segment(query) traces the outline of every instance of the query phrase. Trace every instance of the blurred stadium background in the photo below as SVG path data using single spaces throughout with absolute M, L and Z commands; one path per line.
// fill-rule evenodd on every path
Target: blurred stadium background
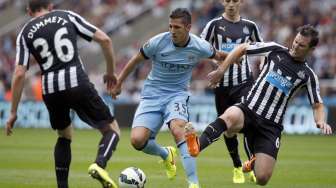
M 56 8 L 72 10 L 82 15 L 87 19 L 108 33 L 112 39 L 116 54 L 117 72 L 121 70 L 130 58 L 146 40 L 156 34 L 168 30 L 168 16 L 170 11 L 177 7 L 187 7 L 192 11 L 193 19 L 192 33 L 199 34 L 207 22 L 223 12 L 223 8 L 219 0 L 79 0 L 54 0 Z M 336 123 L 336 6 L 336 0 L 245 0 L 241 12 L 243 17 L 256 21 L 260 29 L 264 41 L 274 41 L 289 47 L 298 26 L 309 23 L 317 26 L 320 32 L 320 43 L 313 55 L 308 61 L 320 79 L 321 91 L 326 107 L 328 123 L 335 127 Z M 88 43 L 80 39 L 79 44 L 84 65 L 93 83 L 114 112 L 119 122 L 122 127 L 130 127 L 135 109 L 138 103 L 140 91 L 144 80 L 150 70 L 150 63 L 146 62 L 137 68 L 124 85 L 124 90 L 118 100 L 112 101 L 104 92 L 104 86 L 102 82 L 102 76 L 105 66 L 102 54 L 98 45 Z M 9 113 L 11 94 L 10 88 L 11 78 L 15 64 L 15 46 L 16 36 L 22 26 L 29 18 L 25 13 L 25 0 L 0 0 L 0 127 L 4 126 Z M 41 83 L 38 65 L 31 63 L 23 98 L 24 103 L 20 104 L 17 127 L 30 128 L 49 128 L 48 114 L 41 97 Z M 191 86 L 192 97 L 190 103 L 190 111 L 191 119 L 200 129 L 216 117 L 212 91 L 207 86 L 205 75 L 214 68 L 205 62 L 200 62 L 199 66 L 194 70 Z M 312 112 L 306 96 L 299 93 L 288 109 L 284 123 L 286 134 L 320 134 L 314 124 Z M 327 157 L 329 166 L 324 166 L 320 173 L 335 174 L 328 179 L 325 187 L 336 187 L 335 152 L 320 156 Z M 324 139 L 309 136 L 299 136 L 299 141 L 303 137 L 305 141 L 298 143 L 304 145 L 306 140 L 311 145 L 318 139 L 322 144 L 330 144 L 328 148 L 322 148 L 320 152 L 335 151 L 336 140 L 334 136 Z M 74 125 L 79 128 L 88 128 L 78 118 L 74 114 Z M 0 148 L 10 148 L 15 143 L 4 144 L 6 140 L 1 135 Z M 18 134 L 26 134 L 38 135 L 37 131 L 19 129 Z M 304 183 L 301 187 L 317 187 L 321 182 L 314 183 L 308 181 L 306 186 Z M 128 134 L 124 134 L 123 140 L 125 147 L 131 147 L 128 143 Z M 253 59 L 253 67 L 257 76 L 258 64 L 257 59 Z M 279 187 L 291 187 L 291 179 L 285 186 L 281 186 L 281 180 L 277 176 Z M 298 160 L 300 155 L 296 153 L 295 157 L 285 166 L 290 168 L 292 160 Z M 289 136 L 289 143 L 296 144 L 295 137 Z M 48 147 L 52 148 L 54 138 L 50 138 Z M 8 160 L 3 153 L 0 163 Z M 24 186 L 12 186 L 3 183 L 3 187 L 26 187 Z M 230 182 L 230 175 L 228 171 L 226 182 Z M 1 175 L 0 180 L 4 182 L 8 180 Z M 294 174 L 288 173 L 288 169 L 282 169 L 283 173 Z M 328 171 L 322 171 L 327 167 L 332 168 Z M 298 148 L 293 147 L 291 151 L 295 152 Z M 318 160 L 318 156 L 314 156 L 314 160 Z M 50 175 L 49 179 L 53 180 L 53 175 Z M 39 130 L 48 135 L 45 130 Z M 14 147 L 8 151 L 15 151 Z M 181 183 L 174 186 L 181 187 Z M 321 149 L 320 145 L 314 148 Z M 309 165 L 311 160 L 304 164 Z M 50 155 L 51 151 L 44 155 Z M 230 166 L 229 160 L 226 166 Z M 210 187 L 221 187 L 219 186 L 206 186 Z M 29 142 L 31 138 L 27 136 Z M 31 62 L 35 61 L 32 57 Z M 86 158 L 86 162 L 90 160 Z

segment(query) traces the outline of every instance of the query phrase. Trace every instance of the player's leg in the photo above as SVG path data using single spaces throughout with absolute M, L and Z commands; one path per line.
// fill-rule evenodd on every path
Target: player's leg
M 185 126 L 189 118 L 188 109 L 188 103 L 189 95 L 179 95 L 169 98 L 165 111 L 165 122 L 168 122 L 169 127 L 172 134 L 174 138 L 180 153 L 181 160 L 186 174 L 189 185 L 189 187 L 197 188 L 199 187 L 199 183 L 197 175 L 197 171 L 196 162 L 195 158 L 191 157 L 188 151 L 188 148 L 184 138 L 185 132 Z
M 175 119 L 170 121 L 170 128 L 171 132 L 174 137 L 175 141 L 180 152 L 180 156 L 182 164 L 186 174 L 188 182 L 189 182 L 189 186 L 193 185 L 195 188 L 199 186 L 199 182 L 197 174 L 197 170 L 196 161 L 194 157 L 190 156 L 186 142 L 184 136 L 185 135 L 185 131 L 184 127 L 187 122 L 184 120 L 179 119 Z
M 115 182 L 110 178 L 108 174 L 105 170 L 107 163 L 110 159 L 115 151 L 119 140 L 120 133 L 118 125 L 107 106 L 94 88 L 92 84 L 78 87 L 72 89 L 70 94 L 67 97 L 68 101 L 71 106 L 76 112 L 80 118 L 82 120 L 92 127 L 99 130 L 102 135 L 101 139 L 98 146 L 97 156 L 94 163 L 90 165 L 88 169 L 88 173 L 94 178 L 98 180 L 104 187 L 111 187 L 116 188 L 117 186 Z
M 257 116 L 254 116 L 255 121 L 252 124 L 256 126 L 249 125 L 250 130 L 245 129 L 246 132 L 253 132 L 253 148 L 255 152 L 255 157 L 250 160 L 246 163 L 244 163 L 244 169 L 249 169 L 254 171 L 256 178 L 256 183 L 260 185 L 266 185 L 270 179 L 275 165 L 278 152 L 280 147 L 281 129 L 278 125 L 271 123 L 265 121 Z
M 157 143 L 155 138 L 158 132 L 163 124 L 163 119 L 162 114 L 160 110 L 162 104 L 159 99 L 157 100 L 145 100 L 141 101 L 138 107 L 134 117 L 131 134 L 131 142 L 134 148 L 147 154 L 151 155 L 158 156 L 162 159 L 162 163 L 163 163 L 166 170 L 166 174 L 169 179 L 173 179 L 176 175 L 176 168 L 175 161 L 176 149 L 172 147 L 164 147 Z
M 67 188 L 68 186 L 68 181 L 69 169 L 71 161 L 71 150 L 72 130 L 72 126 L 68 126 L 68 127 L 62 130 L 57 130 L 58 134 L 58 138 L 54 148 L 54 152 L 55 168 L 58 187 L 59 188 Z
M 239 154 L 238 149 L 238 142 L 237 135 L 235 134 L 229 135 L 226 131 L 223 135 L 226 146 L 232 160 L 234 168 L 233 173 L 234 171 L 234 175 L 233 179 L 234 183 L 242 183 L 244 182 L 244 178 L 243 174 L 241 170 L 242 165 Z M 238 88 L 236 92 L 235 93 L 235 88 L 229 89 L 224 89 L 220 87 L 219 87 L 215 89 L 215 101 L 217 113 L 218 116 L 222 115 L 226 109 L 233 105 L 236 102 L 241 102 L 237 100 L 241 97 Z
M 256 183 L 259 185 L 266 185 L 270 179 L 272 175 L 273 170 L 276 163 L 276 160 L 271 156 L 267 154 L 261 153 L 256 153 L 256 158 L 254 166 L 254 171 L 257 181 Z
M 52 128 L 58 132 L 58 138 L 54 148 L 54 155 L 55 169 L 57 184 L 58 188 L 68 188 L 68 181 L 69 169 L 71 161 L 71 150 L 72 130 L 70 116 L 69 117 L 70 108 L 65 103 L 59 102 L 64 98 L 56 94 L 48 96 L 42 96 L 48 110 L 49 114 L 50 121 Z
M 189 151 L 192 156 L 197 156 L 199 153 L 201 151 L 210 145 L 214 142 L 218 140 L 218 138 L 222 135 L 224 131 L 228 131 L 231 135 L 237 133 L 243 128 L 244 124 L 244 114 L 242 110 L 237 106 L 233 106 L 229 108 L 222 115 L 213 122 L 208 125 L 199 138 L 193 139 L 189 139 L 192 138 L 196 138 L 194 137 L 190 137 L 190 135 L 195 135 L 196 133 L 191 129 L 187 128 L 186 136 L 187 140 L 188 148 Z

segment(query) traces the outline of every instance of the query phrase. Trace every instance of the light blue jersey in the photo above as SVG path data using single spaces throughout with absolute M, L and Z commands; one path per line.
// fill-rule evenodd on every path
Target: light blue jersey
M 193 67 L 198 63 L 201 58 L 210 58 L 214 57 L 216 52 L 212 46 L 206 41 L 191 33 L 188 43 L 183 47 L 174 46 L 170 32 L 166 32 L 158 35 L 150 39 L 140 50 L 144 57 L 152 60 L 152 69 L 145 82 L 140 103 L 135 114 L 133 122 L 133 127 L 141 126 L 150 129 L 153 133 L 155 135 L 164 123 L 168 123 L 173 119 L 180 119 L 186 121 L 189 119 L 188 108 L 188 102 L 189 94 L 188 89 Z
M 193 34 L 191 34 L 188 42 L 185 47 L 179 47 L 175 46 L 172 40 L 170 32 L 164 32 L 152 38 L 141 48 L 141 52 L 144 56 L 144 57 L 152 60 L 152 69 L 145 82 L 142 92 L 142 97 L 145 98 L 154 98 L 152 97 L 167 95 L 178 92 L 187 92 L 191 78 L 193 67 L 203 58 L 212 58 L 215 54 L 215 50 L 209 43 Z

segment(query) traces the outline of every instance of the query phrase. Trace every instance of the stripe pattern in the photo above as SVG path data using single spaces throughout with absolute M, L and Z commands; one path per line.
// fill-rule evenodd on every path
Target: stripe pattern
M 222 16 L 212 20 L 207 24 L 200 36 L 209 42 L 218 50 L 223 51 L 230 52 L 233 48 L 242 43 L 249 42 L 261 42 L 262 40 L 259 30 L 256 24 L 252 21 L 246 19 L 242 19 L 238 22 L 233 23 L 227 20 Z M 220 87 L 231 87 L 239 85 L 243 83 L 252 76 L 251 70 L 249 66 L 248 58 L 244 57 L 242 61 L 240 67 L 236 64 L 231 65 L 225 73 L 223 77 L 223 81 L 221 82 Z
M 309 100 L 311 104 L 318 103 L 322 103 L 322 99 L 320 95 L 319 87 L 319 83 L 315 73 L 312 70 L 305 62 L 298 62 L 293 59 L 288 52 L 288 50 L 275 43 L 262 43 L 251 45 L 247 50 L 247 55 L 266 55 L 267 63 L 263 68 L 261 73 L 243 103 L 250 109 L 260 116 L 277 124 L 281 124 L 289 101 L 300 88 L 306 88 Z

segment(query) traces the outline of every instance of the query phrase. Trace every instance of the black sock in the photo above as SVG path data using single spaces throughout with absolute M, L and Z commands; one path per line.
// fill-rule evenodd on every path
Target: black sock
M 224 120 L 220 118 L 217 118 L 216 120 L 208 125 L 199 138 L 200 150 L 202 150 L 212 143 L 213 142 L 217 140 L 226 129 L 227 131 L 227 126 Z
M 239 154 L 238 149 L 238 142 L 237 135 L 234 135 L 234 136 L 230 138 L 225 136 L 225 134 L 222 135 L 224 135 L 224 139 L 228 150 L 233 162 L 235 168 L 243 166 L 242 165 Z
M 69 168 L 71 161 L 71 150 L 70 143 L 71 145 L 71 140 L 61 137 L 59 137 L 55 146 L 54 151 L 55 168 L 58 187 L 59 188 L 68 188 L 68 180 Z
M 105 169 L 106 165 L 107 165 L 107 161 L 111 158 L 113 151 L 115 151 L 117 145 L 119 140 L 119 135 L 115 132 L 112 130 L 104 134 L 99 144 L 98 153 L 95 161 L 98 165 L 99 166 Z

